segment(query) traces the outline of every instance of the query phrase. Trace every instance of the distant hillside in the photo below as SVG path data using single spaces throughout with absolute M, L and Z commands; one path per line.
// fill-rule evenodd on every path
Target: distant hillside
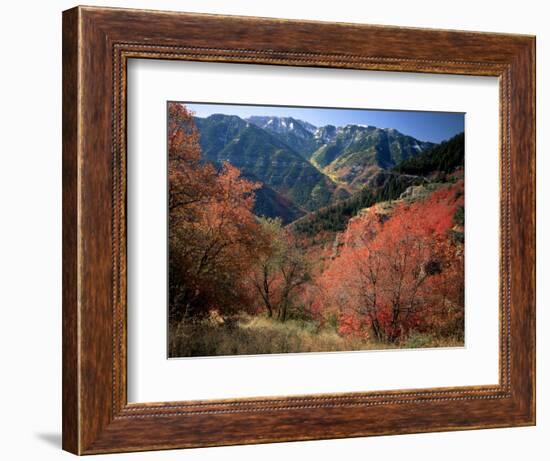
M 416 157 L 434 146 L 433 143 L 421 141 L 392 129 L 383 129 L 372 126 L 352 125 L 337 127 L 330 125 L 316 127 L 307 122 L 290 117 L 252 116 L 245 120 L 267 131 L 286 144 L 340 185 L 344 185 L 351 191 L 360 189 L 370 177 L 381 170 L 390 169 L 405 160 Z
M 340 128 L 330 125 L 316 127 L 309 123 L 292 117 L 252 116 L 246 119 L 231 115 L 215 114 L 205 118 L 195 118 L 200 134 L 200 141 L 205 159 L 219 165 L 226 160 L 240 169 L 243 175 L 263 184 L 256 197 L 256 214 L 274 217 L 278 216 L 287 224 L 299 219 L 297 226 L 309 232 L 315 229 L 342 229 L 354 212 L 372 201 L 397 196 L 414 181 L 406 175 L 421 175 L 439 161 L 446 169 L 457 162 L 459 141 L 444 146 L 421 141 L 392 129 L 383 129 L 371 126 L 349 125 Z M 316 212 L 309 216 L 303 214 L 309 212 Z M 395 173 L 407 173 L 403 177 Z M 445 160 L 437 159 L 440 154 Z
M 219 164 L 226 160 L 240 169 L 245 176 L 253 176 L 298 206 L 312 211 L 330 203 L 332 195 L 337 186 L 326 176 L 280 139 L 271 133 L 235 116 L 216 114 L 205 119 L 195 118 L 199 129 L 201 146 L 206 160 Z
M 431 187 L 437 187 L 437 182 L 448 181 L 446 174 L 464 167 L 464 133 L 460 133 L 449 140 L 437 145 L 433 145 L 425 151 L 415 156 L 410 157 L 400 163 L 391 170 L 379 170 L 367 179 L 363 188 L 346 200 L 326 207 L 301 218 L 291 225 L 296 231 L 305 235 L 312 236 L 325 231 L 342 231 L 346 226 L 349 219 L 355 216 L 361 209 L 369 207 L 377 202 L 398 199 L 405 191 L 415 193 L 409 186 L 427 185 Z
M 382 169 L 389 169 L 406 159 L 413 158 L 432 147 L 432 143 L 420 141 L 410 136 L 405 135 L 394 129 L 382 129 L 370 126 L 348 125 L 338 129 L 332 139 L 317 150 L 311 157 L 311 161 L 334 180 L 348 184 L 354 189 L 360 188 L 367 182 L 368 178 Z
M 256 191 L 256 199 L 254 209 L 254 213 L 258 216 L 262 216 L 274 218 L 279 217 L 284 225 L 288 224 L 305 215 L 307 213 L 298 207 L 291 201 L 268 186 L 264 184 Z
M 307 159 L 308 159 L 312 152 L 319 147 L 319 145 L 314 135 L 317 128 L 310 123 L 290 117 L 251 116 L 245 120 L 269 132 L 277 137 L 294 150 Z
M 460 133 L 452 138 L 437 145 L 417 156 L 406 160 L 395 167 L 394 171 L 402 173 L 418 175 L 428 175 L 434 172 L 450 173 L 458 168 L 464 167 L 465 151 L 465 140 L 464 133 Z
M 398 199 L 402 193 L 406 191 L 408 187 L 423 184 L 427 182 L 423 177 L 404 175 L 386 171 L 380 171 L 371 178 L 368 185 L 351 197 L 307 215 L 291 224 L 292 228 L 298 233 L 308 236 L 313 236 L 325 232 L 339 232 L 345 230 L 349 220 L 361 210 L 369 207 L 378 202 Z

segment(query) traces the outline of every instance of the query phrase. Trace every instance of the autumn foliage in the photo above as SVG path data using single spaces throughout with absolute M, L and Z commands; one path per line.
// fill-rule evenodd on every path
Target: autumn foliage
M 197 130 L 191 113 L 182 104 L 170 103 L 169 108 L 168 145 L 169 159 L 169 312 L 171 325 L 198 324 L 214 318 L 225 324 L 242 315 L 261 316 L 283 323 L 291 319 L 305 320 L 321 328 L 332 326 L 334 333 L 343 340 L 397 344 L 415 333 L 428 333 L 446 337 L 460 338 L 464 330 L 464 255 L 463 236 L 464 184 L 461 176 L 431 189 L 421 186 L 423 196 L 414 200 L 403 199 L 379 203 L 364 209 L 348 222 L 345 231 L 334 234 L 331 244 L 313 244 L 282 225 L 281 220 L 256 217 L 253 212 L 256 191 L 261 185 L 243 178 L 239 170 L 228 163 L 216 166 L 203 160 Z
M 257 185 L 241 177 L 239 170 L 227 163 L 218 171 L 210 164 L 201 162 L 199 136 L 191 115 L 183 105 L 170 103 L 168 139 L 169 145 L 169 198 L 170 220 L 169 245 L 170 295 L 170 315 L 173 320 L 205 316 L 212 310 L 228 313 L 238 311 L 250 304 L 244 282 L 253 258 L 261 254 L 264 243 L 260 234 L 260 226 L 252 213 L 254 194 Z
M 359 217 L 351 221 L 345 234 L 343 247 L 319 279 L 321 298 L 319 303 L 337 312 L 340 319 L 341 334 L 372 335 L 379 341 L 395 342 L 412 331 L 433 331 L 433 327 L 455 326 L 462 321 L 463 309 L 463 248 L 456 241 L 451 231 L 455 225 L 453 220 L 457 209 L 463 202 L 462 190 L 463 186 L 461 181 L 450 187 L 445 187 L 431 194 L 427 199 L 410 204 L 396 203 L 390 215 L 373 207 Z

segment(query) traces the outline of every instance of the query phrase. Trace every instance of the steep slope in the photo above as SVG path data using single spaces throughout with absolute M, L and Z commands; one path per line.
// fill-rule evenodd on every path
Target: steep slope
M 267 185 L 263 184 L 256 192 L 256 199 L 254 209 L 254 213 L 258 216 L 263 216 L 273 218 L 280 218 L 284 226 L 305 215 L 305 211 L 298 207 L 288 199 Z
M 410 187 L 429 183 L 425 178 L 411 175 L 405 175 L 387 171 L 380 171 L 371 177 L 365 187 L 348 198 L 337 203 L 332 204 L 309 214 L 297 220 L 291 224 L 293 230 L 298 233 L 309 237 L 325 233 L 342 232 L 346 227 L 349 220 L 361 210 L 371 206 L 378 202 L 397 199 Z
M 217 157 L 219 152 L 224 149 L 227 144 L 241 133 L 249 124 L 238 116 L 219 114 L 214 114 L 206 118 L 195 117 L 194 120 L 200 134 L 200 142 L 203 154 L 209 161 L 218 161 Z
M 267 131 L 237 117 L 217 114 L 204 119 L 196 118 L 200 134 L 200 142 L 206 159 L 217 164 L 227 160 L 242 171 L 243 175 L 256 178 L 300 207 L 310 210 L 314 210 L 329 203 L 336 186 L 333 182 L 284 142 Z
M 273 217 L 278 216 L 287 224 L 299 219 L 297 225 L 308 232 L 342 227 L 357 209 L 374 200 L 395 198 L 409 186 L 422 183 L 424 179 L 414 177 L 436 167 L 453 168 L 463 160 L 463 135 L 440 145 L 420 141 L 397 130 L 358 125 L 316 127 L 307 122 L 290 117 L 252 116 L 246 119 L 230 115 L 216 114 L 206 118 L 197 118 L 196 122 L 199 129 L 201 146 L 206 159 L 216 164 L 228 161 L 240 169 L 244 176 L 264 184 L 256 195 L 256 214 Z M 309 216 L 302 216 L 308 212 L 316 212 Z
M 363 188 L 347 199 L 330 205 L 307 215 L 292 223 L 292 227 L 297 232 L 303 235 L 311 236 L 343 230 L 348 222 L 352 218 L 363 209 L 369 207 L 378 202 L 397 199 L 410 201 L 419 199 L 447 184 L 463 181 L 464 153 L 464 133 L 460 133 L 449 140 L 433 146 L 416 156 L 408 158 L 389 171 L 385 170 L 379 170 L 367 179 Z
M 314 133 L 314 137 L 316 140 L 317 145 L 318 143 L 317 149 L 323 145 L 328 143 L 334 139 L 338 133 L 338 129 L 333 125 L 326 125 L 316 129 Z
M 290 117 L 256 116 L 251 116 L 245 120 L 269 132 L 282 141 L 295 151 L 307 159 L 311 154 L 315 150 L 319 147 L 314 134 L 317 128 L 311 124 L 307 122 Z
M 384 169 L 388 169 L 405 160 L 415 156 L 433 146 L 434 144 L 420 141 L 410 136 L 405 135 L 394 129 L 382 129 L 371 126 L 348 125 L 338 129 L 330 141 L 322 146 L 312 155 L 311 162 L 337 182 L 350 185 L 353 189 L 357 189 L 366 183 L 371 176 Z
M 465 151 L 465 143 L 464 133 L 460 133 L 452 138 L 440 144 L 436 145 L 417 156 L 406 160 L 396 166 L 394 170 L 402 173 L 420 175 L 428 175 L 434 172 L 450 173 L 458 168 L 464 167 Z

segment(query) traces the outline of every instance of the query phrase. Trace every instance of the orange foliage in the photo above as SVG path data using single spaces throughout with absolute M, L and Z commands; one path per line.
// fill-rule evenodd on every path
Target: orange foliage
M 218 173 L 211 164 L 202 162 L 198 133 L 191 113 L 181 104 L 171 103 L 169 107 L 169 183 L 170 233 L 169 237 L 170 253 L 170 314 L 173 321 L 188 317 L 200 317 L 213 310 L 228 314 L 250 304 L 243 281 L 253 258 L 265 248 L 265 243 L 260 237 L 260 227 L 252 212 L 257 185 L 241 177 L 238 169 L 226 163 Z
M 463 204 L 462 181 L 434 192 L 426 199 L 411 204 L 397 203 L 390 214 L 378 214 L 375 207 L 349 223 L 344 239 L 344 244 L 338 255 L 319 278 L 323 299 L 321 303 L 334 308 L 340 315 L 340 332 L 344 334 L 365 334 L 365 330 L 371 330 L 378 340 L 394 342 L 407 335 L 412 331 L 432 331 L 435 326 L 441 327 L 453 321 L 459 322 L 463 311 L 463 248 L 453 238 L 450 232 L 454 225 L 453 218 L 458 207 Z

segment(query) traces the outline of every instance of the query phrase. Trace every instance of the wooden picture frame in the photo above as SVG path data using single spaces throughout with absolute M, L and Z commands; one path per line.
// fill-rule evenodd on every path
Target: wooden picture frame
M 76 454 L 86 454 L 407 433 L 535 425 L 535 38 L 531 36 L 300 21 L 87 7 L 76 7 L 63 13 L 63 449 Z M 498 385 L 286 397 L 128 404 L 126 393 L 126 255 L 125 222 L 126 178 L 126 63 L 133 58 L 226 62 L 487 76 L 500 78 L 500 158 L 501 164 L 500 241 L 500 379 Z

